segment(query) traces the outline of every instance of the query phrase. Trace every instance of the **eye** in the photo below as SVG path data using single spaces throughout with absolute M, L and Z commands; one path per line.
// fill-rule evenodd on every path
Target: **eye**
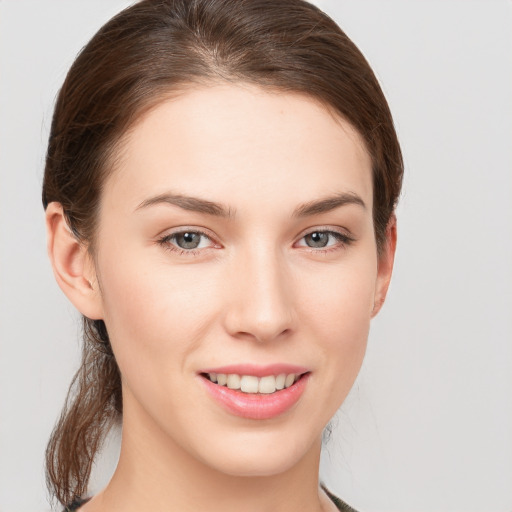
M 308 247 L 314 249 L 320 249 L 340 247 L 350 244 L 354 240 L 350 237 L 337 231 L 329 230 L 315 230 L 303 236 L 297 245 L 301 247 Z
M 179 233 L 172 235 L 171 239 L 176 245 L 182 249 L 195 249 L 200 248 L 205 246 L 204 241 L 209 239 L 203 234 L 196 232 L 187 231 L 185 232 Z
M 185 230 L 166 235 L 157 241 L 159 244 L 166 247 L 167 249 L 181 253 L 190 253 L 194 254 L 196 250 L 209 248 L 215 245 L 210 237 L 201 231 L 193 230 Z

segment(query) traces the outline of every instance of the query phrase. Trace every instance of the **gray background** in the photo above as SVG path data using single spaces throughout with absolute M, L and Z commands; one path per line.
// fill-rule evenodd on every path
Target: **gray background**
M 336 428 L 322 458 L 322 476 L 330 488 L 363 512 L 512 511 L 512 29 L 512 2 L 504 0 L 374 1 L 325 0 L 316 2 L 334 17 L 366 55 L 382 83 L 396 121 L 406 161 L 405 187 L 399 210 L 399 242 L 395 273 L 387 303 L 373 324 L 366 361 L 354 389 L 334 421 Z M 42 464 L 45 444 L 61 406 L 80 353 L 77 316 L 55 283 L 46 257 L 43 213 L 40 198 L 44 154 L 54 97 L 75 54 L 105 20 L 130 2 L 118 0 L 44 1 L 0 0 L 0 512 L 48 511 Z M 94 474 L 93 492 L 103 485 L 115 462 L 116 436 Z

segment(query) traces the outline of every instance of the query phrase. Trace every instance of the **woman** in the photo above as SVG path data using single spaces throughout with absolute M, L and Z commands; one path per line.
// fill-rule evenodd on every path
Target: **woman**
M 351 388 L 364 356 L 370 320 L 382 306 L 391 276 L 396 239 L 395 209 L 403 172 L 400 149 L 385 98 L 364 57 L 334 22 L 313 6 L 300 0 L 145 0 L 125 10 L 105 25 L 82 51 L 71 68 L 58 97 L 50 135 L 43 188 L 48 234 L 48 251 L 58 284 L 84 317 L 84 355 L 62 415 L 47 448 L 47 472 L 50 489 L 63 505 L 86 512 L 129 510 L 350 510 L 348 506 L 319 487 L 318 471 L 322 431 Z M 122 417 L 123 432 L 119 464 L 108 487 L 88 501 L 85 496 L 93 459 L 110 425 Z

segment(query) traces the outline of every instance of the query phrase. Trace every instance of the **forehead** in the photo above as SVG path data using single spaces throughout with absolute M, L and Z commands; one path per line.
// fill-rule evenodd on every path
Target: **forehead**
M 148 197 L 170 189 L 183 193 L 190 193 L 216 201 L 228 202 L 235 207 L 250 204 L 252 198 L 261 205 L 278 200 L 283 203 L 307 201 L 314 197 L 336 192 L 351 192 L 359 194 L 369 207 L 372 202 L 371 161 L 361 137 L 351 125 L 310 97 L 294 93 L 273 92 L 246 84 L 228 84 L 189 89 L 170 99 L 164 100 L 142 116 L 132 127 L 124 138 L 114 171 L 105 185 L 104 194 L 114 194 L 122 198 L 126 207 L 135 206 Z

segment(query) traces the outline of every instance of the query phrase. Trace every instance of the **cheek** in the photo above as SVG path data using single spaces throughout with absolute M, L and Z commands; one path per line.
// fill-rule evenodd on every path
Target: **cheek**
M 191 269 L 180 266 L 173 268 L 164 262 L 154 262 L 146 268 L 140 264 L 142 260 L 135 257 L 120 262 L 103 260 L 102 265 L 102 291 L 105 320 L 116 358 L 123 373 L 131 372 L 132 366 L 137 368 L 138 375 L 146 368 L 157 369 L 161 367 L 165 368 L 165 372 L 154 371 L 152 379 L 175 369 L 180 371 L 187 360 L 187 354 L 191 353 L 199 345 L 207 330 L 213 314 L 213 305 L 219 302 L 215 295 L 215 287 L 209 286 L 205 276 L 198 275 L 198 267 Z
M 376 276 L 376 260 L 370 257 L 365 260 L 361 259 L 357 263 L 333 269 L 322 282 L 311 280 L 310 287 L 311 293 L 304 295 L 302 309 L 304 318 L 309 318 L 308 332 L 306 338 L 317 340 L 317 349 L 326 363 L 323 369 L 326 380 L 333 383 L 325 398 L 331 405 L 329 414 L 333 413 L 341 404 L 350 390 L 362 364 L 366 348 L 374 299 Z
M 322 327 L 322 331 L 326 334 L 325 339 L 340 343 L 349 342 L 360 338 L 359 333 L 363 336 L 369 326 L 373 307 L 376 279 L 377 275 L 376 264 L 371 258 L 367 258 L 334 267 L 324 274 L 321 279 L 311 278 L 307 287 L 308 293 L 303 292 L 302 303 L 304 314 L 318 319 Z

